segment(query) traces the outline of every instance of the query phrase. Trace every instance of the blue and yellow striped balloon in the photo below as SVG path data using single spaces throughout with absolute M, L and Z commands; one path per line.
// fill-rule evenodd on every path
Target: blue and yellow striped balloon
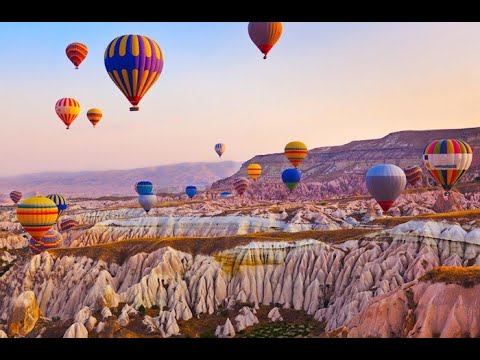
M 26 199 L 17 205 L 17 218 L 24 230 L 32 236 L 35 240 L 39 241 L 51 228 L 58 218 L 58 209 L 56 204 L 51 200 L 43 196 L 38 196 Z
M 63 239 L 61 234 L 57 231 L 51 228 L 42 238 L 41 240 L 37 240 L 30 238 L 29 242 L 29 246 L 31 250 L 34 254 L 38 254 L 46 250 L 47 250 L 59 247 L 62 245 L 62 241 Z
M 154 40 L 142 35 L 124 35 L 116 38 L 110 42 L 105 51 L 104 58 L 105 67 L 111 79 L 127 98 L 132 105 L 129 111 L 139 111 L 138 104 L 146 93 L 159 78 L 163 68 L 164 62 L 162 51 L 159 46 Z
M 60 217 L 63 212 L 67 209 L 68 205 L 65 198 L 62 195 L 58 194 L 49 194 L 51 195 L 47 195 L 46 197 L 51 200 L 57 205 L 58 211 L 58 216 Z

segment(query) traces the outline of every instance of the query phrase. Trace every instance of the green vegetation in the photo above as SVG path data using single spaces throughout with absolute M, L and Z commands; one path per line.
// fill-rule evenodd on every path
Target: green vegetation
M 313 326 L 310 324 L 291 324 L 284 322 L 278 322 L 259 327 L 246 334 L 240 334 L 239 338 L 240 337 L 253 338 L 284 338 L 305 337 L 309 335 L 313 330 Z

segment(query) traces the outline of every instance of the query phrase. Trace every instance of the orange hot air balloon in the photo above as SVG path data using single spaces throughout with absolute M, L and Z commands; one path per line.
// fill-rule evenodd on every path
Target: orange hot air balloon
M 306 146 L 303 142 L 297 141 L 292 141 L 285 146 L 284 152 L 287 158 L 296 169 L 303 161 L 306 157 L 308 153 L 308 150 Z
M 55 110 L 57 114 L 63 122 L 67 125 L 67 130 L 69 127 L 77 117 L 80 111 L 80 105 L 78 101 L 72 98 L 63 98 L 58 100 L 55 106 Z
M 88 53 L 88 49 L 86 45 L 78 42 L 76 42 L 69 44 L 66 48 L 66 54 L 70 61 L 75 65 L 75 69 L 78 69 L 79 66 L 83 61 L 86 57 Z
M 264 55 L 264 59 L 266 59 L 269 52 L 279 39 L 282 34 L 282 22 L 249 22 L 248 26 L 248 30 L 250 38 Z
M 95 128 L 98 123 L 101 119 L 103 115 L 101 110 L 97 108 L 92 108 L 87 111 L 87 117 L 92 124 L 94 128 Z
M 247 173 L 250 178 L 254 181 L 259 177 L 262 171 L 262 169 L 261 165 L 256 163 L 251 163 L 253 164 L 249 164 L 247 168 Z

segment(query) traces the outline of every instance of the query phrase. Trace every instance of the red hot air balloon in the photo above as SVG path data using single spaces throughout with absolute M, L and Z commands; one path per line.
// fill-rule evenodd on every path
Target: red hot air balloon
M 248 25 L 248 30 L 250 38 L 264 55 L 264 59 L 266 59 L 269 52 L 279 39 L 282 34 L 282 22 L 250 22 Z
M 242 195 L 246 190 L 249 184 L 249 182 L 246 178 L 242 177 L 238 178 L 236 178 L 233 183 L 233 186 L 236 191 L 239 195 Z
M 78 42 L 76 42 L 69 44 L 66 48 L 66 54 L 70 61 L 75 65 L 75 69 L 78 69 L 79 66 L 83 61 L 86 57 L 88 53 L 88 49 L 86 45 Z

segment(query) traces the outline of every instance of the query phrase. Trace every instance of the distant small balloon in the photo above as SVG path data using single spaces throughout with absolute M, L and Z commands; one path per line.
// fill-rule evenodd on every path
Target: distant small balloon
M 60 224 L 60 230 L 62 231 L 66 231 L 68 230 L 76 227 L 79 226 L 79 222 L 73 219 L 64 219 Z
M 187 195 L 190 199 L 194 197 L 197 193 L 197 187 L 195 186 L 187 186 L 185 190 L 185 191 Z
M 236 192 L 240 195 L 242 195 L 246 190 L 248 188 L 249 182 L 246 178 L 242 177 L 238 178 L 236 178 L 233 183 L 233 186 Z
M 285 155 L 292 165 L 296 168 L 303 162 L 306 157 L 308 153 L 308 151 L 307 147 L 303 142 L 297 141 L 292 141 L 286 145 L 284 151 Z
M 88 53 L 88 49 L 86 45 L 82 43 L 76 42 L 69 44 L 66 48 L 66 54 L 69 60 L 75 65 L 75 69 L 78 69 L 79 66 L 83 61 L 86 57 Z
M 290 169 L 286 169 L 283 171 L 281 176 L 284 183 L 288 188 L 291 193 L 296 187 L 301 179 L 301 174 L 299 170 L 295 168 L 288 168 Z
M 23 195 L 22 192 L 18 191 L 13 191 L 10 193 L 10 197 L 12 201 L 16 204 L 20 201 Z
M 97 108 L 92 108 L 87 111 L 87 117 L 93 126 L 95 128 L 102 118 L 103 115 L 101 110 Z
M 251 163 L 253 164 L 249 164 L 247 168 L 247 173 L 250 178 L 254 181 L 259 177 L 262 171 L 262 169 L 261 165 L 256 163 Z
M 248 27 L 248 32 L 251 39 L 258 48 L 264 55 L 264 59 L 266 59 L 269 52 L 281 37 L 283 29 L 281 22 L 249 22 Z
M 51 195 L 47 195 L 46 197 L 51 200 L 57 205 L 58 211 L 58 216 L 60 217 L 63 212 L 67 209 L 68 205 L 67 201 L 66 200 L 62 195 L 58 194 L 49 194 Z
M 151 210 L 156 203 L 157 202 L 157 198 L 156 195 L 152 194 L 148 194 L 144 195 L 139 195 L 138 200 L 139 203 L 146 212 L 147 213 Z
M 423 172 L 420 166 L 410 166 L 404 169 L 408 184 L 409 183 L 412 187 L 422 179 Z
M 135 187 L 135 191 L 140 195 L 146 195 L 153 194 L 153 184 L 149 181 L 144 181 L 144 180 L 136 183 Z
M 72 98 L 62 98 L 57 101 L 55 106 L 55 110 L 59 118 L 63 121 L 66 126 L 68 130 L 70 126 L 77 117 L 80 112 L 80 105 L 78 101 Z
M 51 228 L 40 240 L 35 240 L 32 236 L 29 240 L 29 245 L 30 249 L 34 254 L 38 254 L 44 251 L 51 249 L 57 248 L 62 246 L 62 242 L 63 238 L 61 234 L 57 231 Z
M 224 191 L 226 192 L 221 192 L 220 194 L 220 198 L 226 198 L 231 197 L 234 195 L 230 193 L 232 192 L 228 192 Z
M 225 144 L 219 143 L 217 144 L 216 144 L 214 148 L 216 152 L 219 156 L 220 158 L 224 152 L 225 152 L 226 148 Z

